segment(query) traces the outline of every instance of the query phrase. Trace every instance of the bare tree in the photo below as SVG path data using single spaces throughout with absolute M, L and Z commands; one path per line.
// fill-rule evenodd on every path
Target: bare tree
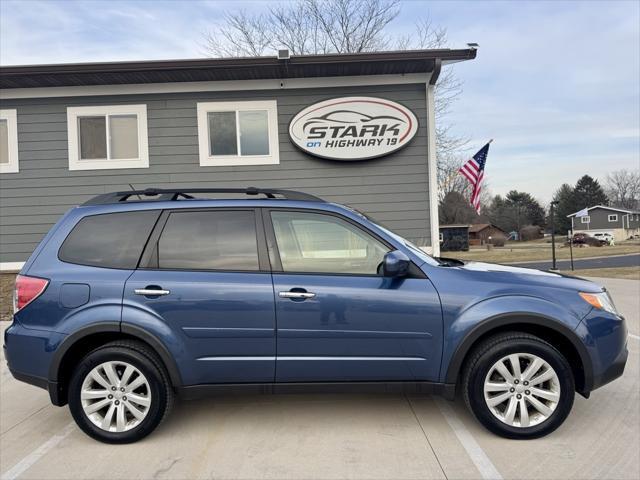
M 299 0 L 291 3 L 273 5 L 265 14 L 250 14 L 242 10 L 228 12 L 224 17 L 222 26 L 205 34 L 204 48 L 207 53 L 222 57 L 263 55 L 285 47 L 294 55 L 325 53 L 353 53 L 388 49 L 393 44 L 384 31 L 387 25 L 395 19 L 399 13 L 399 0 Z
M 224 16 L 222 26 L 205 34 L 203 47 L 206 53 L 217 57 L 254 56 L 270 54 L 281 48 L 286 48 L 294 55 L 325 53 L 348 53 L 374 51 L 389 49 L 432 49 L 445 47 L 447 43 L 447 30 L 434 24 L 429 17 L 418 20 L 413 32 L 394 36 L 387 33 L 387 28 L 400 13 L 400 0 L 300 0 L 290 3 L 277 4 L 261 14 L 251 14 L 244 11 L 230 11 Z M 453 135 L 445 119 L 453 104 L 462 92 L 462 83 L 456 76 L 452 67 L 447 67 L 440 76 L 435 89 L 436 145 L 439 168 L 438 179 L 449 181 L 449 176 L 440 172 L 449 169 L 451 162 L 455 163 L 468 142 L 466 138 Z M 461 186 L 465 179 L 455 179 L 453 189 L 465 193 Z M 442 198 L 450 189 L 449 183 L 441 185 Z
M 618 170 L 607 175 L 605 182 L 605 191 L 608 197 L 614 206 L 627 209 L 636 209 L 640 208 L 640 171 Z

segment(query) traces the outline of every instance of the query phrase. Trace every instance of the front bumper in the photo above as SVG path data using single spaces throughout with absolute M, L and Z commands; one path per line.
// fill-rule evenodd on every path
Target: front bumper
M 590 372 L 586 372 L 584 389 L 586 394 L 614 380 L 623 374 L 628 356 L 627 342 L 629 337 L 624 317 L 599 310 L 593 309 L 582 321 L 576 330 L 587 350 L 591 363 Z

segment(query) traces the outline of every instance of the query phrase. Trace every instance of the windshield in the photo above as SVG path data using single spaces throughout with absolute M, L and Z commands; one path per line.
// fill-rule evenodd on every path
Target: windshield
M 428 264 L 435 266 L 444 264 L 428 254 L 410 241 L 387 228 L 366 214 L 350 206 L 345 206 L 359 215 L 363 217 L 393 238 L 402 243 L 421 259 Z

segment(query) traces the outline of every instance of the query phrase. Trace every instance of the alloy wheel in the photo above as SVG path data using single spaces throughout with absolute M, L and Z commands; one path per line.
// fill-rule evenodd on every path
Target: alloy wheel
M 484 397 L 487 405 L 494 416 L 507 425 L 524 428 L 540 424 L 548 419 L 556 409 L 560 400 L 561 390 L 558 375 L 548 362 L 534 354 L 524 353 L 515 353 L 506 356 L 495 362 L 487 374 L 484 383 Z
M 124 361 L 109 361 L 98 365 L 88 373 L 83 382 L 81 389 L 81 402 L 84 413 L 94 425 L 108 432 L 122 432 L 130 430 L 138 426 L 147 416 L 152 400 L 149 382 L 139 369 Z

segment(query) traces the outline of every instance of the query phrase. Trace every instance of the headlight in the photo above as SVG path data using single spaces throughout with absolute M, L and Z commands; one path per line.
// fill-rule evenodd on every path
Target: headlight
M 594 307 L 614 314 L 619 315 L 618 311 L 617 311 L 612 299 L 607 291 L 605 291 L 598 293 L 591 293 L 579 292 L 579 295 L 588 303 Z

